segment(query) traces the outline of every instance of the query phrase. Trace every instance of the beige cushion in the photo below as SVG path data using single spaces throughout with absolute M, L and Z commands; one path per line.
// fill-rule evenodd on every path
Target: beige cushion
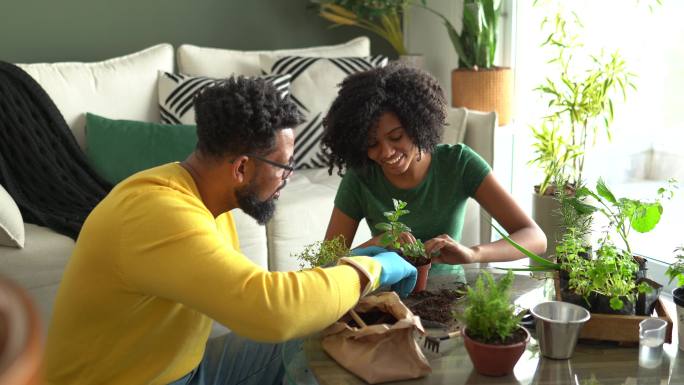
M 2 185 L 0 185 L 0 245 L 5 246 L 22 248 L 24 245 L 24 226 L 22 217 L 18 207 L 12 198 Z
M 157 81 L 158 71 L 172 72 L 174 63 L 173 48 L 170 44 L 160 44 L 135 53 L 99 62 L 85 63 L 74 62 L 52 63 L 18 64 L 44 88 L 64 117 L 67 123 L 71 128 L 81 148 L 85 148 L 85 113 L 89 112 L 112 119 L 123 119 L 159 122 L 159 113 L 157 91 Z
M 269 264 L 270 270 L 279 271 L 294 271 L 300 269 L 298 260 L 291 256 L 299 252 L 307 245 L 320 240 L 324 238 L 327 227 L 334 204 L 334 198 L 341 178 L 335 174 L 329 176 L 326 169 L 296 170 L 287 186 L 283 189 L 277 203 L 275 215 L 267 224 Z M 364 219 L 360 224 L 352 244 L 353 246 L 366 241 L 371 237 L 370 231 Z
M 352 56 L 357 57 L 370 55 L 370 40 L 366 37 L 359 37 L 342 44 L 306 48 L 265 51 L 245 51 L 202 47 L 191 45 L 181 45 L 178 49 L 177 55 L 178 63 L 178 71 L 185 74 L 215 77 L 225 77 L 235 74 L 254 76 L 261 75 L 259 54 L 281 56 L 291 55 L 325 57 L 335 57 Z
M 50 318 L 57 289 L 62 278 L 63 272 L 75 244 L 71 238 L 59 234 L 48 228 L 26 223 L 25 227 L 26 235 L 26 241 L 24 249 L 8 248 L 0 248 L 0 270 L 2 275 L 12 280 L 25 288 L 38 307 L 44 327 L 46 329 Z

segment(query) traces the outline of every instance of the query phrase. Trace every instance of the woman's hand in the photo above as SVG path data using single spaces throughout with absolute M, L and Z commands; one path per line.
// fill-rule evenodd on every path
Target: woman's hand
M 454 240 L 448 235 L 443 234 L 425 242 L 426 253 L 428 256 L 438 254 L 432 257 L 432 262 L 435 263 L 458 264 L 466 264 L 478 262 L 475 250 L 465 246 Z

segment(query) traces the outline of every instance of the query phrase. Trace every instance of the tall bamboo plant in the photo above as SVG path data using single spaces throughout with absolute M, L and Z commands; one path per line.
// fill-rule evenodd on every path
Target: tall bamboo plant
M 589 66 L 582 70 L 578 62 L 578 51 L 582 46 L 578 34 L 569 32 L 571 28 L 582 28 L 581 22 L 575 13 L 568 19 L 559 11 L 552 20 L 546 18 L 542 24 L 543 29 L 551 27 L 551 31 L 541 46 L 551 48 L 554 53 L 549 63 L 556 65 L 558 70 L 554 76 L 546 78 L 542 85 L 536 88 L 548 105 L 549 114 L 543 117 L 538 127 L 533 127 L 535 157 L 529 162 L 538 166 L 544 171 L 544 178 L 539 187 L 539 193 L 544 194 L 549 186 L 558 181 L 568 181 L 572 186 L 582 181 L 586 151 L 595 145 L 597 140 L 604 134 L 608 140 L 612 139 L 611 125 L 614 118 L 614 97 L 619 96 L 626 99 L 628 89 L 636 89 L 633 80 L 635 75 L 627 70 L 626 64 L 618 51 L 606 55 L 602 50 L 599 55 L 589 55 Z

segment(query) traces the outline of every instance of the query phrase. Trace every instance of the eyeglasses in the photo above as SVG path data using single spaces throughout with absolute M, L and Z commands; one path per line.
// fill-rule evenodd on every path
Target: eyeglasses
M 282 180 L 286 180 L 291 175 L 294 170 L 294 159 L 288 165 L 273 161 L 257 155 L 251 154 L 245 154 L 248 156 L 256 159 L 271 165 L 285 170 L 282 176 Z

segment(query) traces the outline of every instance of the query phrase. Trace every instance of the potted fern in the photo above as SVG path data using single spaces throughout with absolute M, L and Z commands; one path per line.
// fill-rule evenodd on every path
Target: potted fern
M 464 0 L 460 31 L 456 29 L 453 23 L 441 13 L 428 6 L 425 0 L 421 0 L 420 6 L 440 18 L 445 27 L 452 44 L 453 48 L 458 56 L 458 67 L 452 71 L 452 104 L 456 107 L 462 107 L 482 111 L 497 111 L 499 125 L 505 125 L 510 122 L 512 114 L 513 84 L 513 74 L 511 68 L 494 66 L 494 62 L 498 40 L 498 30 L 501 13 L 501 0 Z
M 466 325 L 462 330 L 465 347 L 476 371 L 481 374 L 491 376 L 502 376 L 512 373 L 514 367 L 524 351 L 530 338 L 529 332 L 521 326 L 522 312 L 516 315 L 516 310 L 511 300 L 511 289 L 514 277 L 513 272 L 509 270 L 507 274 L 497 281 L 486 271 L 479 276 L 474 287 L 468 287 L 465 308 L 461 321 Z
M 394 210 L 382 213 L 389 222 L 376 223 L 376 228 L 385 232 L 380 239 L 380 245 L 396 252 L 406 260 L 417 268 L 418 272 L 417 281 L 413 293 L 425 290 L 427 283 L 428 274 L 431 267 L 431 259 L 426 255 L 423 242 L 418 238 L 415 243 L 404 243 L 400 242 L 400 235 L 405 232 L 411 232 L 410 228 L 400 221 L 400 217 L 411 212 L 406 209 L 407 203 L 397 199 L 393 199 L 393 204 Z

